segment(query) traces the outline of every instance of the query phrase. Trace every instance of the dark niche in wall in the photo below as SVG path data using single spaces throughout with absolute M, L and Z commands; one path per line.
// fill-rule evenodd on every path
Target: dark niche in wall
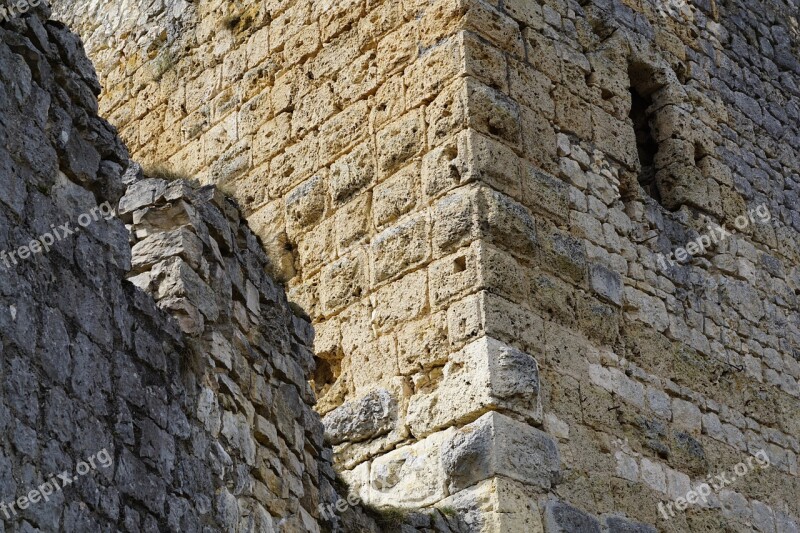
M 629 117 L 632 123 L 635 134 L 639 164 L 638 182 L 645 192 L 662 205 L 662 199 L 656 175 L 657 171 L 655 163 L 659 147 L 653 135 L 652 95 L 655 90 L 652 81 L 652 76 L 648 68 L 633 64 L 629 68 L 631 106 Z

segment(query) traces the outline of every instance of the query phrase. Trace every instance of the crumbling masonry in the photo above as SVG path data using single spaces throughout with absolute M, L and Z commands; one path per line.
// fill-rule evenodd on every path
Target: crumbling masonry
M 263 523 L 279 532 L 356 525 L 320 523 L 317 504 L 337 498 L 332 489 L 319 500 L 312 472 L 325 469 L 325 447 L 332 446 L 334 467 L 353 493 L 372 506 L 410 509 L 405 528 L 439 531 L 798 531 L 800 404 L 800 68 L 798 2 L 561 0 L 302 0 L 158 2 L 58 0 L 54 14 L 82 36 L 100 79 L 99 115 L 108 119 L 148 174 L 185 177 L 217 186 L 235 198 L 267 254 L 260 264 L 286 286 L 297 325 L 307 318 L 314 328 L 296 337 L 289 359 L 313 373 L 311 384 L 325 428 L 325 444 L 316 439 L 312 414 L 296 422 L 314 450 L 297 472 L 303 482 L 281 498 L 292 510 L 271 507 L 257 495 L 227 485 L 238 510 L 266 508 Z M 135 277 L 205 350 L 214 350 L 202 301 L 164 302 L 157 288 L 188 268 L 156 255 L 168 264 Z M 762 450 L 770 462 L 685 510 L 662 506 Z M 243 438 L 262 454 L 268 439 L 232 391 L 218 407 Z M 172 507 L 143 509 L 138 495 L 126 495 L 137 509 L 163 527 Z M 706 248 L 691 247 L 711 226 L 735 230 Z M 301 376 L 281 371 L 274 375 L 312 403 Z M 242 376 L 215 359 L 213 370 L 244 391 Z M 85 134 L 61 165 L 82 165 Z M 264 421 L 276 425 L 270 402 L 251 405 Z M 30 63 L 33 56 L 12 39 L 7 52 Z M 304 362 L 301 338 L 313 338 L 314 364 Z M 162 246 L 199 246 L 180 232 Z M 674 263 L 660 260 L 681 247 L 694 256 Z M 245 291 L 239 309 L 222 299 L 233 314 L 253 312 Z M 270 474 L 279 476 L 288 456 L 279 450 Z M 62 83 L 73 97 L 90 109 L 94 100 Z M 133 455 L 150 469 L 159 463 L 138 449 Z M 26 28 L 20 35 L 39 46 L 39 34 Z M 91 66 L 77 61 L 84 78 L 92 81 Z M 93 188 L 117 182 L 102 175 Z M 368 520 L 351 508 L 347 520 Z

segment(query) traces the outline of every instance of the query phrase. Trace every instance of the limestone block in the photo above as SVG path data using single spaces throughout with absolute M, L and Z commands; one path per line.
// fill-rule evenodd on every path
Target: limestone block
M 354 254 L 344 257 L 322 269 L 320 280 L 320 297 L 322 305 L 321 311 L 325 315 L 329 315 L 347 305 L 367 291 L 367 281 L 366 262 L 363 252 L 355 252 Z
M 374 152 L 372 141 L 366 141 L 356 147 L 349 153 L 331 165 L 329 183 L 330 193 L 335 207 L 348 201 L 356 193 L 368 187 L 374 183 L 376 175 Z
M 291 70 L 275 79 L 271 92 L 272 112 L 275 115 L 285 112 L 291 112 L 298 98 L 299 74 L 296 70 Z
M 432 263 L 429 268 L 431 303 L 436 307 L 444 305 L 455 299 L 480 290 L 488 290 L 520 303 L 525 302 L 528 294 L 527 277 L 518 262 L 509 254 L 481 241 L 475 241 L 469 248 L 461 250 Z
M 370 439 L 389 432 L 393 428 L 397 414 L 397 408 L 396 401 L 387 389 L 376 389 L 358 400 L 347 402 L 327 414 L 322 421 L 325 427 L 325 437 L 331 444 L 339 444 L 346 441 L 355 442 Z
M 523 204 L 536 212 L 548 215 L 555 223 L 560 224 L 568 220 L 570 207 L 569 186 L 564 182 L 548 174 L 537 169 L 532 165 L 523 164 L 522 176 Z
M 363 98 L 377 89 L 380 81 L 377 64 L 377 50 L 371 49 L 360 56 L 349 65 L 341 71 L 335 82 L 335 92 L 341 98 L 344 103 L 350 103 Z
M 426 3 L 424 11 L 419 19 L 419 45 L 424 48 L 428 48 L 444 39 L 454 34 L 459 30 L 464 28 L 461 19 L 463 15 L 463 7 L 461 2 L 456 2 L 444 0 L 436 0 L 431 3 Z
M 405 88 L 402 75 L 401 73 L 390 78 L 379 87 L 372 102 L 371 119 L 371 130 L 377 130 L 396 116 L 401 116 L 405 107 Z
M 459 347 L 464 345 L 468 342 L 475 340 L 481 337 L 485 334 L 485 297 L 484 293 L 478 293 L 467 297 L 454 303 L 448 308 L 447 313 L 448 336 L 451 346 L 455 347 Z
M 477 79 L 481 82 L 508 95 L 508 84 L 507 63 L 505 56 L 501 50 L 485 42 L 470 32 L 459 32 L 457 37 L 462 53 L 463 73 Z
M 323 124 L 319 131 L 319 165 L 325 165 L 332 162 L 349 147 L 364 139 L 369 132 L 366 126 L 369 115 L 369 109 L 365 100 L 355 103 Z M 371 141 L 365 141 L 361 146 L 372 146 Z
M 524 29 L 523 35 L 528 59 L 531 65 L 538 71 L 543 73 L 552 81 L 556 84 L 561 83 L 561 61 L 558 55 L 553 39 L 536 29 L 530 27 Z
M 186 85 L 186 106 L 187 112 L 191 113 L 212 100 L 219 89 L 221 78 L 222 65 L 220 64 L 215 68 L 211 68 L 203 70 L 198 77 L 190 81 Z
M 383 79 L 401 70 L 414 61 L 418 54 L 418 23 L 415 19 L 403 25 L 393 32 L 387 35 L 378 43 L 377 54 L 377 60 L 379 76 Z
M 308 229 L 316 223 L 323 217 L 325 212 L 326 196 L 325 181 L 322 175 L 316 175 L 302 183 L 287 194 L 285 199 L 286 211 L 286 229 L 290 238 L 295 238 L 301 233 Z
M 145 87 L 136 94 L 134 112 L 134 117 L 139 118 L 156 108 L 165 100 L 165 96 L 159 90 L 158 84 L 152 83 Z
M 423 193 L 429 198 L 437 197 L 444 192 L 457 186 L 461 183 L 461 174 L 463 170 L 463 158 L 459 156 L 459 143 L 457 138 L 450 138 L 443 144 L 427 153 L 423 158 L 421 172 Z
M 335 74 L 350 64 L 361 55 L 359 35 L 355 32 L 348 32 L 334 38 L 331 42 L 325 44 L 312 59 L 305 63 L 304 67 L 308 68 L 309 75 L 315 80 L 332 78 Z
M 186 226 L 172 231 L 156 233 L 137 243 L 131 250 L 132 258 L 132 265 L 135 271 L 142 271 L 169 257 L 178 256 L 185 260 L 194 268 L 199 269 L 203 250 L 203 244 L 193 231 Z
M 474 486 L 456 493 L 436 505 L 440 510 L 451 509 L 457 510 L 458 516 L 469 516 L 471 530 L 482 533 L 520 532 L 531 533 L 543 533 L 543 528 L 536 500 L 536 492 L 518 482 L 501 477 L 497 477 L 481 482 Z
M 298 33 L 306 25 L 310 22 L 311 14 L 311 3 L 307 2 L 301 2 L 293 5 L 280 15 L 271 21 L 269 38 L 270 52 L 273 53 L 282 51 L 290 38 Z
M 589 269 L 591 284 L 594 291 L 602 297 L 618 306 L 622 305 L 622 282 L 620 274 L 611 270 L 600 264 L 592 264 Z
M 321 45 L 319 25 L 316 22 L 305 26 L 286 40 L 284 51 L 284 58 L 286 65 L 293 65 L 300 62 L 318 50 Z
M 556 122 L 560 126 L 562 131 L 573 133 L 581 139 L 585 141 L 591 141 L 593 138 L 592 121 L 591 122 L 592 110 L 590 104 L 564 86 L 557 86 L 554 90 L 553 97 L 556 104 Z
M 342 0 L 331 4 L 319 3 L 313 3 L 315 11 L 320 10 L 320 23 L 323 42 L 326 42 L 336 35 L 350 27 L 354 27 L 364 15 L 364 3 L 358 0 Z
M 372 208 L 373 222 L 376 227 L 381 228 L 406 213 L 412 210 L 416 204 L 418 194 L 420 178 L 420 163 L 413 163 L 395 174 L 394 176 L 374 188 L 373 195 L 373 203 Z
M 557 482 L 560 470 L 560 457 L 557 446 L 553 439 L 539 430 L 500 413 L 488 412 L 472 423 L 458 430 L 442 444 L 442 461 L 448 489 L 451 493 L 464 489 L 478 482 L 499 475 L 547 490 Z
M 211 183 L 221 186 L 235 179 L 251 168 L 251 152 L 252 144 L 250 138 L 244 138 L 219 155 L 219 157 L 211 164 L 208 174 L 208 178 Z
M 465 0 L 467 10 L 463 24 L 463 28 L 474 32 L 489 40 L 503 50 L 516 57 L 523 58 L 525 54 L 521 31 L 518 23 L 483 0 Z
M 576 238 L 571 235 L 552 226 L 540 225 L 539 238 L 542 244 L 541 249 L 542 266 L 553 272 L 570 278 L 576 281 L 582 280 L 586 274 L 587 253 L 585 243 L 580 239 Z
M 336 245 L 340 254 L 342 254 L 355 243 L 365 238 L 368 234 L 370 230 L 370 216 L 371 192 L 368 192 L 355 198 L 338 210 L 334 218 L 334 223 L 336 230 Z
M 535 313 L 501 297 L 483 291 L 453 303 L 448 309 L 448 332 L 451 345 L 456 347 L 486 335 L 520 346 L 532 353 L 538 353 L 541 349 L 544 337 L 544 321 Z
M 378 336 L 367 344 L 358 345 L 349 357 L 348 363 L 354 395 L 359 396 L 364 395 L 378 384 L 388 387 L 393 383 L 398 375 L 397 365 L 396 346 L 393 333 Z M 396 431 L 392 435 L 369 447 L 383 449 L 402 440 L 408 435 L 403 434 L 398 440 Z M 397 411 L 405 412 L 405 407 L 402 401 L 408 394 L 404 392 L 398 392 L 395 396 L 401 403 Z M 405 427 L 402 422 L 398 422 L 398 430 L 405 432 Z M 359 450 L 353 450 L 354 459 L 359 456 Z
M 120 216 L 128 214 L 150 204 L 156 203 L 162 197 L 166 190 L 168 184 L 166 181 L 157 179 L 148 179 L 139 181 L 130 186 L 122 198 L 119 203 L 118 212 Z
M 255 67 L 265 60 L 270 57 L 268 37 L 269 35 L 269 25 L 257 30 L 249 37 L 246 50 L 247 62 L 247 68 L 251 69 Z
M 429 105 L 426 109 L 426 121 L 428 125 L 427 140 L 428 146 L 433 147 L 437 146 L 450 137 L 465 128 L 468 122 L 469 111 L 465 80 L 457 78 L 453 83 L 446 87 Z
M 442 366 L 447 359 L 450 351 L 447 332 L 447 316 L 445 312 L 439 312 L 430 315 L 420 320 L 399 325 L 396 331 L 397 348 L 400 374 L 408 375 L 420 369 L 425 369 L 434 366 Z
M 520 120 L 522 131 L 523 150 L 527 159 L 546 171 L 552 173 L 557 172 L 557 159 L 556 136 L 552 122 L 542 114 L 532 110 L 525 106 L 520 106 Z
M 545 505 L 545 518 L 544 520 L 546 533 L 571 533 L 575 532 L 588 533 L 601 533 L 600 524 L 596 518 L 564 502 L 556 500 L 550 500 Z
M 515 302 L 523 304 L 529 301 L 530 290 L 528 277 L 523 266 L 509 253 L 479 240 L 477 249 L 480 283 L 481 287 Z
M 438 257 L 456 250 L 469 243 L 478 237 L 478 227 L 476 219 L 477 211 L 478 190 L 474 188 L 461 188 L 452 192 L 434 204 L 432 216 L 432 242 L 434 257 Z
M 492 188 L 519 201 L 523 199 L 521 172 L 521 160 L 514 151 L 501 142 L 476 132 L 470 129 L 458 136 L 458 153 L 460 157 L 460 173 L 462 182 L 473 180 L 482 182 Z
M 630 126 L 628 120 L 621 120 L 611 115 L 601 108 L 593 106 L 591 117 L 593 135 L 596 144 L 599 149 L 631 168 L 635 165 L 638 159 L 635 131 Z
M 510 96 L 519 103 L 549 119 L 554 118 L 555 106 L 551 93 L 553 89 L 553 83 L 546 75 L 523 61 L 511 60 L 509 64 L 510 88 Z
M 481 232 L 483 237 L 496 246 L 526 256 L 531 256 L 535 253 L 537 242 L 536 230 L 534 220 L 526 208 L 508 196 L 485 187 L 481 187 L 478 194 L 478 207 L 479 217 L 482 221 Z
M 480 241 L 476 241 L 469 247 L 431 263 L 429 267 L 430 295 L 432 305 L 438 308 L 457 298 L 484 288 L 481 282 L 480 271 L 481 267 L 480 262 Z
M 191 266 L 178 257 L 174 257 L 161 263 L 154 268 L 154 275 L 161 278 L 156 294 L 159 300 L 170 298 L 186 298 L 209 320 L 213 321 L 220 315 L 214 292 L 200 277 Z
M 522 138 L 519 105 L 507 96 L 496 90 L 467 78 L 467 94 L 469 114 L 468 119 L 469 126 L 479 131 L 502 141 L 515 150 L 520 151 L 522 147 Z
M 428 258 L 430 253 L 429 240 L 430 225 L 427 213 L 424 212 L 387 229 L 375 236 L 372 240 L 370 253 L 373 277 L 372 281 L 374 285 L 393 277 L 417 266 Z
M 420 155 L 425 146 L 425 126 L 422 110 L 415 110 L 385 127 L 377 133 L 377 160 L 380 180 L 389 177 L 396 170 L 416 156 Z
M 408 409 L 407 422 L 415 436 L 424 436 L 447 427 L 462 424 L 489 410 L 503 409 L 517 413 L 533 423 L 541 422 L 541 406 L 539 398 L 538 365 L 533 357 L 495 339 L 485 337 L 468 345 L 452 355 L 444 368 L 441 381 L 426 386 L 426 392 L 419 392 L 411 398 Z
M 253 144 L 253 160 L 254 164 L 258 164 L 262 162 L 270 160 L 288 145 L 291 134 L 291 113 L 282 113 L 277 115 L 271 120 L 265 123 L 255 134 Z
M 657 462 L 652 461 L 645 457 L 641 461 L 641 480 L 653 489 L 662 493 L 667 493 L 667 488 L 665 474 L 661 465 Z
M 447 494 L 444 473 L 442 467 L 442 455 L 445 444 L 454 433 L 453 429 L 434 434 L 413 444 L 395 449 L 375 459 L 370 466 L 368 482 L 361 488 L 361 497 L 370 504 L 377 506 L 386 505 L 417 508 L 430 505 L 443 499 Z
M 178 152 L 183 145 L 182 135 L 177 124 L 173 126 L 165 130 L 158 135 L 157 139 L 152 139 L 151 141 L 158 145 L 157 146 L 158 153 L 165 154 L 166 157 L 173 155 Z
M 234 113 L 202 135 L 202 140 L 206 157 L 206 165 L 211 163 L 238 140 L 236 130 L 236 115 Z
M 224 80 L 236 80 L 238 81 L 247 69 L 247 47 L 240 47 L 229 51 L 223 59 L 223 64 L 222 75 Z
M 412 109 L 423 103 L 429 102 L 443 91 L 461 73 L 460 52 L 457 40 L 452 37 L 439 43 L 405 70 L 404 78 L 406 90 L 406 109 Z M 456 3 L 440 0 L 437 5 L 447 5 L 449 10 Z
M 299 101 L 292 115 L 292 135 L 294 138 L 301 139 L 307 134 L 309 130 L 316 128 L 337 113 L 338 109 L 333 87 L 331 83 L 325 83 L 313 91 L 299 99 Z
M 542 12 L 541 6 L 535 3 L 532 3 L 525 0 L 509 0 L 504 3 L 504 10 L 513 18 L 526 26 L 536 30 L 540 30 L 544 28 L 545 24 Z
M 669 317 L 665 306 L 662 300 L 646 294 L 632 287 L 624 287 L 624 306 L 634 320 L 638 320 L 651 325 L 658 331 L 662 332 L 666 330 L 669 325 Z
M 412 320 L 420 315 L 427 308 L 427 271 L 420 270 L 382 287 L 371 297 L 374 309 L 372 319 L 373 326 L 381 330 L 385 330 L 404 322 Z
M 190 176 L 197 176 L 203 170 L 205 158 L 203 147 L 203 143 L 198 139 L 196 139 L 188 144 L 179 152 L 168 159 L 169 165 L 175 172 Z
M 287 148 L 284 152 L 273 159 L 270 164 L 270 174 L 272 179 L 268 183 L 268 189 L 271 197 L 276 198 L 282 196 L 303 179 L 312 173 L 317 161 L 317 149 L 318 145 L 316 137 L 310 135 L 305 137 L 302 141 Z
M 337 254 L 335 243 L 335 224 L 333 218 L 329 218 L 316 226 L 308 233 L 304 237 L 300 242 L 297 249 L 297 260 L 299 269 L 304 273 L 312 271 L 318 266 L 329 263 L 335 260 Z
M 221 433 L 228 441 L 233 448 L 240 451 L 245 462 L 252 467 L 255 464 L 256 444 L 250 425 L 244 415 L 240 413 L 235 414 L 225 410 L 222 417 L 222 426 Z
M 709 155 L 708 155 L 699 160 L 698 165 L 701 174 L 708 179 L 713 179 L 721 185 L 729 187 L 733 187 L 733 180 L 731 170 L 724 163 Z
M 699 435 L 701 431 L 702 419 L 702 415 L 700 409 L 692 403 L 676 398 L 672 399 L 672 408 L 673 420 L 676 427 L 695 435 Z

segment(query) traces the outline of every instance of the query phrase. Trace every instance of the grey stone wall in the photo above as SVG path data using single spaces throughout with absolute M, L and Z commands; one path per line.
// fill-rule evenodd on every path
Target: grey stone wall
M 283 289 L 267 277 L 267 259 L 258 240 L 239 216 L 238 208 L 213 188 L 197 189 L 186 182 L 144 179 L 110 125 L 97 116 L 98 82 L 78 38 L 59 23 L 47 21 L 45 9 L 0 24 L 0 474 L 0 531 L 306 531 L 342 530 L 342 519 L 365 531 L 375 530 L 372 522 L 352 509 L 321 522 L 318 506 L 337 502 L 330 450 L 323 444 L 323 429 L 307 379 L 313 366 L 311 325 L 292 314 Z

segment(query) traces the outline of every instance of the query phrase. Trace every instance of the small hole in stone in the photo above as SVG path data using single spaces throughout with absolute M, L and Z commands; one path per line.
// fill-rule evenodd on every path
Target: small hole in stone
M 467 267 L 466 262 L 466 258 L 467 257 L 464 256 L 457 258 L 454 261 L 454 267 L 453 269 L 454 273 L 458 273 L 463 272 L 465 271 Z
M 608 101 L 614 97 L 614 93 L 606 89 L 602 89 L 601 92 L 601 96 L 604 101 Z
M 703 149 L 702 145 L 696 143 L 694 147 L 694 163 L 696 167 L 706 155 L 707 155 Z

